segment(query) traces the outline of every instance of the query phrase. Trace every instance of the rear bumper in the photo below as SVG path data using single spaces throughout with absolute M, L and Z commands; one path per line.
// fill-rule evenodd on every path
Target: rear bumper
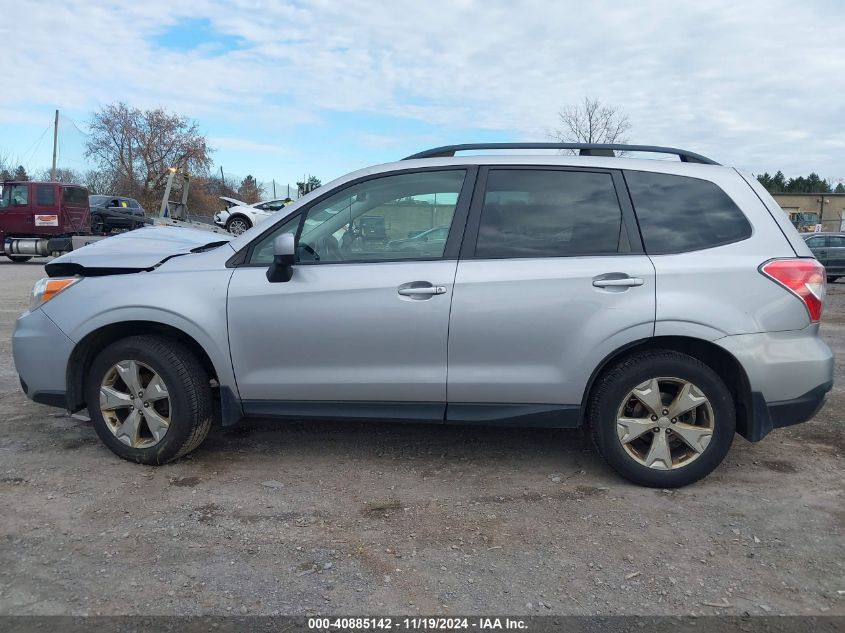
M 745 372 L 751 392 L 751 406 L 745 428 L 737 429 L 749 441 L 759 441 L 773 429 L 808 421 L 820 410 L 833 384 L 834 360 L 832 350 L 818 337 L 818 323 L 801 330 L 729 336 L 714 342 L 733 354 Z

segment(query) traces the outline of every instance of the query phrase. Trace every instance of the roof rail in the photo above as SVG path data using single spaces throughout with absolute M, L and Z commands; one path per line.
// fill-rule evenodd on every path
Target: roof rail
M 430 158 L 451 157 L 461 151 L 488 150 L 557 149 L 580 150 L 580 155 L 610 155 L 613 150 L 657 153 L 677 155 L 682 162 L 718 165 L 715 161 L 706 157 L 686 150 L 668 147 L 641 145 L 617 144 L 537 142 L 528 142 L 524 143 L 473 143 L 443 146 L 423 151 L 407 157 L 403 160 Z

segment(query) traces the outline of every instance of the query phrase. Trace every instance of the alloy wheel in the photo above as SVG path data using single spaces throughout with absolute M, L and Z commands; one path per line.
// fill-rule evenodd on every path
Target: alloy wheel
M 669 470 L 682 468 L 697 459 L 706 449 L 712 439 L 714 427 L 714 412 L 709 400 L 697 386 L 686 380 L 674 377 L 658 377 L 643 382 L 630 391 L 623 400 L 617 412 L 616 426 L 618 439 L 629 456 L 641 465 L 658 470 Z
M 168 389 L 162 378 L 149 365 L 133 360 L 124 360 L 113 365 L 106 373 L 101 383 L 99 395 L 100 410 L 107 427 L 119 441 L 133 448 L 148 448 L 156 445 L 163 439 L 169 427 L 171 411 Z
M 229 222 L 228 231 L 234 235 L 239 235 L 243 233 L 249 229 L 247 225 L 246 221 L 239 218 L 236 218 Z

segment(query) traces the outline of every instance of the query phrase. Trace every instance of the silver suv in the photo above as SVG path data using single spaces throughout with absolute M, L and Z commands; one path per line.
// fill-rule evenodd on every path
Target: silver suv
M 32 308 L 18 319 L 12 346 L 23 389 L 34 401 L 75 411 L 87 407 L 98 436 L 117 455 L 135 462 L 161 465 L 197 448 L 214 424 L 231 425 L 243 418 L 405 420 L 444 424 L 497 424 L 573 428 L 588 425 L 598 451 L 622 476 L 646 486 L 679 487 L 705 476 L 723 460 L 736 433 L 757 442 L 774 428 L 806 421 L 818 411 L 832 385 L 833 356 L 818 334 L 825 292 L 825 272 L 777 204 L 753 178 L 688 151 L 658 147 L 549 144 L 487 144 L 436 148 L 401 161 L 357 171 L 320 188 L 231 240 L 198 230 L 150 227 L 111 237 L 53 260 L 34 290 Z M 612 149 L 674 154 L 674 161 L 614 157 Z M 580 155 L 521 153 L 540 148 L 580 150 Z M 454 156 L 459 150 L 511 150 L 506 154 Z

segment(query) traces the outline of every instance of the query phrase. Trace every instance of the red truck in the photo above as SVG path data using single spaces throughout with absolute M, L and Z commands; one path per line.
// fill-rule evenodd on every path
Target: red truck
M 14 262 L 26 262 L 34 256 L 47 256 L 72 249 L 73 237 L 91 235 L 88 189 L 79 185 L 54 182 L 5 181 L 0 184 L 0 247 L 4 255 Z

